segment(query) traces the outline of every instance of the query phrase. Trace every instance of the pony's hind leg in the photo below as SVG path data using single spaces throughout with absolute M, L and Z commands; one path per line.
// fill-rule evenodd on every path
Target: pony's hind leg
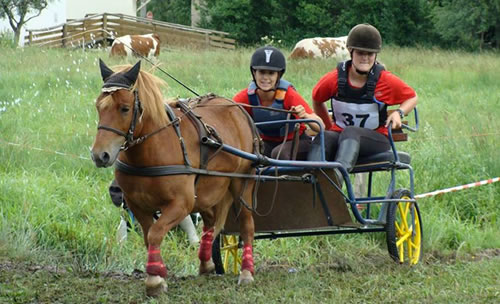
M 251 211 L 250 211 L 243 206 L 240 215 L 240 232 L 243 243 L 243 250 L 242 257 L 241 272 L 239 277 L 238 284 L 248 284 L 253 282 L 254 268 L 253 251 L 254 229 L 254 223 Z
M 206 274 L 215 273 L 215 265 L 212 259 L 212 247 L 214 238 L 220 231 L 222 227 L 233 199 L 231 193 L 227 192 L 219 202 L 211 208 L 199 213 L 202 215 L 204 225 L 198 255 L 200 262 L 199 275 Z
M 200 261 L 199 272 L 200 275 L 213 273 L 215 270 L 215 265 L 212 259 L 212 246 L 214 238 L 214 232 L 215 228 L 204 225 L 198 254 L 198 257 Z
M 240 233 L 243 243 L 243 252 L 242 257 L 241 272 L 239 277 L 238 284 L 249 284 L 253 282 L 254 269 L 253 250 L 253 244 L 255 228 L 252 213 L 253 212 L 247 208 L 252 206 L 252 196 L 254 181 L 248 181 L 248 184 L 244 185 L 243 195 L 235 197 L 235 200 L 239 202 L 242 198 L 245 202 L 241 202 L 240 223 Z

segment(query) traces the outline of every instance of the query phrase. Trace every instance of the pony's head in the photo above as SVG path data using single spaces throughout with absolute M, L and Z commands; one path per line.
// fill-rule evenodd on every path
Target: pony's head
M 128 65 L 120 68 L 116 73 L 100 60 L 101 75 L 104 83 L 100 94 L 96 100 L 96 108 L 99 116 L 98 131 L 91 152 L 93 160 L 97 167 L 107 167 L 112 165 L 117 158 L 121 150 L 139 136 L 144 128 L 144 121 L 159 124 L 164 124 L 168 122 L 163 105 L 163 97 L 159 87 L 165 84 L 162 80 L 146 72 L 140 70 L 140 61 L 133 66 Z

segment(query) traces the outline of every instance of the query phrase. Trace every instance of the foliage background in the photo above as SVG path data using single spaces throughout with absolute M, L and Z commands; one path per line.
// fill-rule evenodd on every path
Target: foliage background
M 155 20 L 160 20 L 175 23 L 187 25 L 191 25 L 191 0 L 152 0 L 147 6 L 148 10 L 152 11 Z
M 201 27 L 229 32 L 243 45 L 252 45 L 262 42 L 262 37 L 267 37 L 264 42 L 279 42 L 279 46 L 291 47 L 301 39 L 311 37 L 332 37 L 345 36 L 354 25 L 361 23 L 369 23 L 377 27 L 383 35 L 384 43 L 402 46 L 430 45 L 448 48 L 459 48 L 468 50 L 489 49 L 498 49 L 500 40 L 500 0 L 480 0 L 476 1 L 460 0 L 309 0 L 200 0 L 201 20 Z M 191 25 L 189 6 L 192 1 L 182 0 L 152 0 L 148 6 L 159 20 Z

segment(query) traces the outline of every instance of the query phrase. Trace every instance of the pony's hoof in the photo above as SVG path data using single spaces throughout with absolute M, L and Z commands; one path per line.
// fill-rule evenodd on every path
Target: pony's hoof
M 240 274 L 238 282 L 238 285 L 246 285 L 251 284 L 254 280 L 253 276 L 251 272 L 247 270 L 242 270 L 242 272 Z
M 156 276 L 148 275 L 146 279 L 145 280 L 146 288 L 146 292 L 147 296 L 152 297 L 156 297 L 162 294 L 167 292 L 167 285 L 166 280 L 159 276 Z
M 200 275 L 204 275 L 214 273 L 215 271 L 215 265 L 212 260 L 210 260 L 206 262 L 202 262 L 200 265 L 199 272 Z

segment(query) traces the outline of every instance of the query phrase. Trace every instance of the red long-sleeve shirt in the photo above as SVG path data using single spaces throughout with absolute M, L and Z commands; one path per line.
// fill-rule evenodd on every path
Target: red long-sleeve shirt
M 407 100 L 416 96 L 416 91 L 399 78 L 388 71 L 382 70 L 374 92 L 374 97 L 379 101 L 389 105 L 395 105 L 400 104 Z M 336 68 L 323 76 L 318 82 L 313 89 L 312 94 L 313 103 L 318 105 L 336 96 L 338 92 L 338 72 Z M 317 111 L 317 115 L 321 117 L 325 124 L 325 129 L 340 132 L 343 129 L 336 125 L 326 111 Z M 384 125 L 375 130 L 386 135 L 388 134 L 387 128 Z M 358 87 L 353 86 L 348 79 L 348 85 L 354 88 Z

